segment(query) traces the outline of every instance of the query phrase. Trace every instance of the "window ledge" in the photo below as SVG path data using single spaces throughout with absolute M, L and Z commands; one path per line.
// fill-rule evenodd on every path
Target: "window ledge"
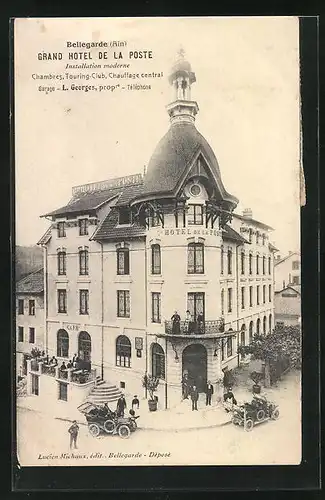
M 78 277 L 77 279 L 77 283 L 91 283 L 91 279 L 87 277 L 83 278 L 82 277 Z
M 60 284 L 65 283 L 67 284 L 69 281 L 67 278 L 58 278 L 55 280 L 55 284 L 56 283 Z
M 117 275 L 114 281 L 114 283 L 131 283 L 133 282 L 132 278 L 128 275 Z

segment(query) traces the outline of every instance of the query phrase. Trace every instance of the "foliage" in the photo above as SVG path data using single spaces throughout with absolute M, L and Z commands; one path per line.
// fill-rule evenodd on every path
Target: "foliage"
M 143 387 L 149 392 L 150 398 L 152 400 L 154 400 L 154 394 L 157 390 L 159 383 L 159 379 L 158 377 L 154 377 L 148 374 L 143 375 L 142 383 Z
M 238 347 L 238 353 L 244 355 L 251 354 L 255 358 L 269 363 L 270 364 L 274 364 L 283 360 L 288 360 L 289 366 L 292 368 L 301 368 L 301 332 L 299 327 L 291 326 L 276 326 L 276 328 L 270 333 L 264 336 L 259 335 L 255 335 L 250 345 Z
M 260 372 L 254 371 L 250 373 L 250 377 L 254 383 L 256 385 L 260 385 L 261 381 L 263 380 L 264 376 L 262 372 Z
M 33 347 L 35 348 L 32 348 L 31 353 L 32 358 L 37 358 L 41 356 L 41 352 L 37 347 Z

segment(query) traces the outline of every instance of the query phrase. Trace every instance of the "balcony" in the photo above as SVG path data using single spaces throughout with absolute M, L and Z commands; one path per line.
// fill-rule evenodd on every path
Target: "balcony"
M 217 320 L 209 320 L 201 322 L 194 321 L 192 322 L 184 321 L 180 321 L 179 326 L 179 330 L 174 328 L 173 332 L 173 321 L 165 321 L 165 333 L 172 336 L 179 335 L 187 335 L 191 336 L 202 335 L 212 335 L 224 333 L 224 321 L 222 318 Z

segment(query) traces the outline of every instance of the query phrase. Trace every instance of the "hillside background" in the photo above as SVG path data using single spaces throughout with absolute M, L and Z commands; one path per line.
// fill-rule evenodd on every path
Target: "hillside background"
M 42 249 L 34 244 L 30 246 L 16 246 L 15 264 L 16 272 L 16 281 L 18 281 L 22 278 L 30 273 L 39 269 L 43 266 L 43 258 Z

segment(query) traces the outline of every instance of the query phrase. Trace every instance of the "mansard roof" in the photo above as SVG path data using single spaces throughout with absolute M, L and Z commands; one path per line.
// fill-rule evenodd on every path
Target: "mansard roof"
M 16 287 L 16 293 L 39 294 L 44 292 L 44 270 L 45 269 L 41 268 L 29 274 L 17 282 Z
M 110 240 L 112 239 L 115 240 L 126 238 L 139 237 L 145 235 L 145 228 L 136 223 L 119 225 L 118 222 L 118 210 L 113 207 L 109 213 L 103 221 L 99 226 L 95 233 L 90 239 L 95 241 Z
M 160 141 L 153 153 L 149 162 L 147 172 L 144 178 L 144 182 L 142 195 L 140 199 L 147 199 L 151 197 L 166 196 L 171 197 L 175 195 L 190 166 L 199 152 L 203 154 L 223 200 L 227 201 L 233 206 L 237 205 L 238 201 L 235 197 L 229 194 L 225 189 L 222 182 L 220 170 L 216 157 L 212 149 L 204 137 L 199 133 L 194 124 L 188 123 L 174 123 Z

